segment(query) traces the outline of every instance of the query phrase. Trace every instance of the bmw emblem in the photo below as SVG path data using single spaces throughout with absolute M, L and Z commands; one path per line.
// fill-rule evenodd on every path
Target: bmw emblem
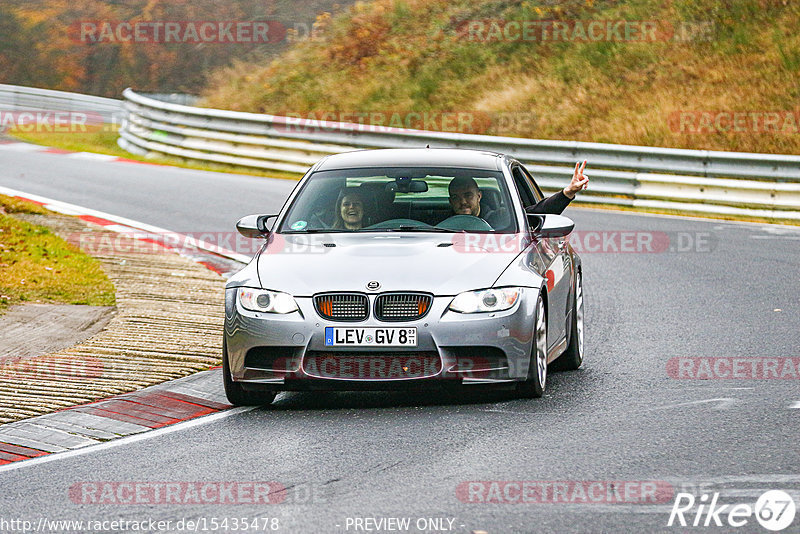
M 373 291 L 378 290 L 381 286 L 381 284 L 377 281 L 371 281 L 366 284 L 366 288 L 369 290 Z

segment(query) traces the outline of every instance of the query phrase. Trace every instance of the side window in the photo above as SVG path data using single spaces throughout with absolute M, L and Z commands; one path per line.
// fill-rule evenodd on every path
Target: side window
M 514 164 L 511 170 L 515 185 L 518 191 L 524 207 L 533 206 L 536 202 L 536 198 L 531 187 L 530 183 L 523 173 L 520 165 Z
M 520 168 L 527 180 L 531 185 L 533 192 L 537 202 L 543 200 L 544 196 L 540 188 L 531 175 L 524 166 L 520 166 Z

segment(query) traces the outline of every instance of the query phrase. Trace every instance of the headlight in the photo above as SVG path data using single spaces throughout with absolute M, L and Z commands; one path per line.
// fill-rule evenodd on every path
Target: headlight
M 298 310 L 297 304 L 292 296 L 286 293 L 241 287 L 238 291 L 238 297 L 239 301 L 244 308 L 252 311 L 270 313 L 286 314 Z
M 514 306 L 521 294 L 521 288 L 500 288 L 465 292 L 458 295 L 454 298 L 449 307 L 451 310 L 462 313 L 469 313 L 492 312 L 507 310 Z

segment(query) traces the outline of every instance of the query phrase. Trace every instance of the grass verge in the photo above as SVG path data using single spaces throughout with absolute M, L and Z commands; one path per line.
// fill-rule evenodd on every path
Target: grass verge
M 99 261 L 83 253 L 75 246 L 62 239 L 45 227 L 28 223 L 13 216 L 12 214 L 48 214 L 46 210 L 35 204 L 0 194 L 0 315 L 11 305 L 26 302 L 50 302 L 109 306 L 115 304 L 115 288 L 102 269 Z
M 450 113 L 466 121 L 450 121 L 449 131 L 523 137 L 697 149 L 791 154 L 800 151 L 800 115 L 796 112 L 800 88 L 800 5 L 786 0 L 564 0 L 557 2 L 498 2 L 494 0 L 377 0 L 356 3 L 336 15 L 324 14 L 317 19 L 314 39 L 299 42 L 275 60 L 238 61 L 211 74 L 202 106 L 312 118 L 359 114 L 365 123 L 384 124 L 396 116 L 400 126 L 443 129 L 436 115 Z M 594 23 L 606 29 L 590 37 L 583 32 Z M 653 33 L 638 32 L 649 24 L 657 29 Z M 631 29 L 617 35 L 611 27 Z M 429 128 L 423 113 L 431 117 Z

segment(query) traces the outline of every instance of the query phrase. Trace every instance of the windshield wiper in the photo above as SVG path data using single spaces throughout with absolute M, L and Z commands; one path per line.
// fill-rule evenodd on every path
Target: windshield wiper
M 391 231 L 414 232 L 422 232 L 453 233 L 453 231 L 442 228 L 435 227 L 431 226 L 422 227 L 418 226 L 405 225 L 401 225 L 393 228 L 388 228 L 384 230 Z
M 348 230 L 338 229 L 308 229 L 304 230 L 292 230 L 281 233 L 292 235 L 292 234 L 299 235 L 307 234 L 328 233 L 338 233 L 349 232 Z

